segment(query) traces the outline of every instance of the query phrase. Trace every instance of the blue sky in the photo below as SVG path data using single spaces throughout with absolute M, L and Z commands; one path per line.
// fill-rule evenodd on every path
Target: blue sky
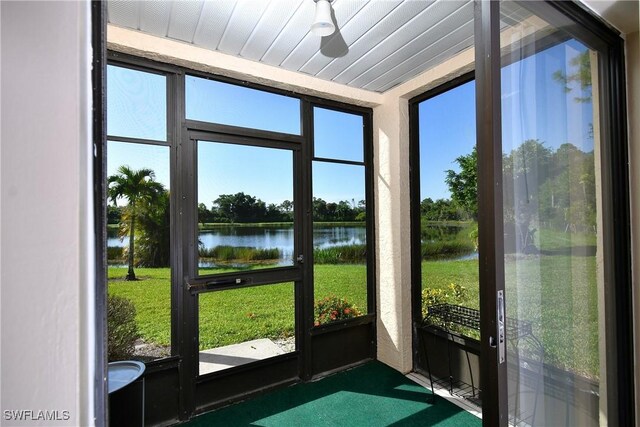
M 594 148 L 588 133 L 593 113 L 591 103 L 577 103 L 574 98 L 581 95 L 580 91 L 565 93 L 563 85 L 551 77 L 557 69 L 570 73 L 576 68 L 569 65 L 569 60 L 585 49 L 579 42 L 569 41 L 504 68 L 502 73 L 503 145 L 505 151 L 509 151 L 528 139 L 539 139 L 552 149 L 568 141 L 587 152 Z M 199 179 L 198 200 L 209 206 L 219 195 L 242 191 L 270 203 L 280 203 L 293 195 L 292 151 L 277 150 L 216 143 L 201 142 L 199 154 Z M 470 152 L 475 143 L 475 87 L 473 81 L 419 104 L 420 134 L 421 198 L 430 197 L 434 199 L 450 197 L 445 181 L 445 170 L 457 170 L 456 157 Z M 295 134 L 300 133 L 300 103 L 297 99 L 194 77 L 186 77 L 187 116 L 193 119 Z M 166 140 L 166 81 L 164 76 L 108 66 L 108 134 L 156 140 Z M 314 111 L 315 133 L 315 156 L 354 161 L 363 161 L 363 129 L 361 116 L 316 107 Z M 362 166 L 330 164 L 314 162 L 313 180 L 314 196 L 332 201 L 364 199 L 364 171 Z M 134 168 L 149 167 L 156 171 L 156 180 L 169 187 L 169 148 L 158 146 L 109 142 L 108 174 L 112 175 L 121 163 Z
M 566 93 L 563 85 L 551 77 L 557 69 L 569 74 L 575 71 L 575 67 L 570 65 L 570 60 L 586 48 L 576 41 L 570 41 L 551 48 L 502 69 L 502 117 L 503 151 L 509 152 L 527 139 L 539 139 L 546 147 L 554 149 L 566 142 L 572 143 L 584 151 L 593 151 L 593 141 L 589 136 L 589 126 L 593 121 L 592 104 L 576 102 L 575 98 L 583 95 L 574 84 L 571 92 Z M 470 153 L 476 141 L 475 94 L 475 82 L 472 81 L 421 103 L 419 109 L 420 161 L 421 175 L 420 184 L 421 200 L 430 196 L 433 200 L 451 197 L 445 181 L 446 169 L 458 170 L 455 158 Z
M 299 135 L 301 131 L 300 110 L 300 101 L 294 98 L 192 76 L 186 76 L 186 118 L 194 120 L 231 125 Z
M 268 203 L 280 204 L 285 200 L 293 200 L 293 151 L 226 144 L 214 141 L 199 141 L 198 146 L 198 202 L 210 207 L 220 194 L 247 193 Z M 300 134 L 300 101 L 293 98 L 194 77 L 186 76 L 187 118 L 293 134 Z M 108 134 L 164 141 L 166 137 L 166 80 L 163 76 L 111 66 L 108 66 Z M 350 161 L 363 161 L 363 124 L 361 116 L 315 107 L 314 112 L 315 130 L 315 156 Z M 364 171 L 363 166 L 339 164 L 315 161 L 313 165 L 313 182 L 314 196 L 330 202 L 345 200 L 357 202 L 365 198 Z M 147 167 L 156 171 L 156 180 L 169 188 L 169 147 L 140 144 L 123 143 L 111 141 L 108 148 L 107 175 L 113 175 L 122 163 L 136 169 Z
M 198 146 L 198 203 L 203 203 L 210 208 L 214 200 L 221 194 L 235 194 L 241 191 L 260 199 L 266 203 L 280 204 L 285 200 L 293 201 L 293 156 L 292 151 L 286 150 L 227 144 L 205 141 L 199 141 Z

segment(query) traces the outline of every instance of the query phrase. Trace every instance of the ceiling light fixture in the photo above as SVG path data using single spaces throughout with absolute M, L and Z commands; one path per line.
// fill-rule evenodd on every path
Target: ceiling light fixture
M 314 35 L 321 36 L 328 36 L 334 33 L 335 29 L 331 14 L 331 9 L 330 0 L 315 0 L 316 6 L 314 20 L 311 26 L 311 31 Z

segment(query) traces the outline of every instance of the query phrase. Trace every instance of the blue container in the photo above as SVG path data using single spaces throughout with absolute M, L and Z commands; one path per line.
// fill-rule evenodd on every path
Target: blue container
M 108 368 L 109 417 L 109 425 L 114 426 L 144 426 L 144 407 L 145 401 L 144 377 L 145 365 L 137 361 L 119 361 L 109 363 Z

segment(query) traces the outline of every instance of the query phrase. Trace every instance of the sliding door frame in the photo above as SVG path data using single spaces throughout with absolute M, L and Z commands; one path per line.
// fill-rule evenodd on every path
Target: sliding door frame
M 508 420 L 507 367 L 506 356 L 499 360 L 498 341 L 498 293 L 504 294 L 505 284 L 504 261 L 502 175 L 501 95 L 500 84 L 501 61 L 500 48 L 500 3 L 495 1 L 476 0 L 474 22 L 475 35 L 476 93 L 476 124 L 478 167 L 477 183 L 478 189 L 478 231 L 479 277 L 480 338 L 481 358 L 480 371 L 482 390 L 483 426 L 507 426 Z
M 514 59 L 502 56 L 500 46 L 500 3 L 496 1 L 475 0 L 475 69 L 410 100 L 409 104 L 412 259 L 412 303 L 414 368 L 419 368 L 418 327 L 421 321 L 420 210 L 419 118 L 418 113 L 419 103 L 475 79 L 476 89 L 476 116 L 478 164 L 478 202 L 481 333 L 481 370 L 483 426 L 507 426 L 509 417 L 506 362 L 500 363 L 494 342 L 497 335 L 497 292 L 505 288 L 504 261 L 502 177 L 501 68 Z M 605 281 L 607 285 L 605 311 L 612 314 L 606 327 L 607 353 L 607 377 L 611 382 L 607 394 L 607 417 L 614 425 L 633 425 L 635 421 L 634 390 L 633 314 L 632 299 L 628 155 L 627 148 L 624 45 L 619 33 L 578 3 L 563 1 L 523 2 L 523 6 L 598 51 L 601 101 L 602 177 L 605 233 Z M 524 56 L 529 56 L 557 42 L 562 35 L 555 34 L 524 46 Z
M 607 379 L 612 382 L 607 391 L 607 420 L 615 425 L 633 425 L 635 421 L 633 370 L 633 327 L 630 232 L 628 157 L 627 151 L 624 46 L 619 34 L 582 6 L 572 2 L 548 2 L 520 2 L 524 7 L 598 51 L 600 58 L 599 65 L 602 120 L 602 173 L 603 215 L 605 243 L 604 250 L 605 263 L 604 270 L 606 288 L 605 312 L 614 315 L 606 326 L 607 354 Z M 500 2 L 487 0 L 475 0 L 475 40 L 478 155 L 479 241 L 481 329 L 481 379 L 483 386 L 483 426 L 507 426 L 509 417 L 506 361 L 500 361 L 494 344 L 497 336 L 497 295 L 505 286 L 502 205 L 502 166 L 500 24 Z

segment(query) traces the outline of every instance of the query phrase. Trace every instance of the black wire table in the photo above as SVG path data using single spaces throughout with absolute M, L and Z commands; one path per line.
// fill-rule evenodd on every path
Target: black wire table
M 479 344 L 480 316 L 479 310 L 453 304 L 443 303 L 427 306 L 427 316 L 423 319 L 420 329 L 428 333 L 435 333 L 445 337 L 447 342 L 448 366 L 448 379 L 434 381 L 429 361 L 429 351 L 426 338 L 422 340 L 423 351 L 432 391 L 434 391 L 434 383 L 440 386 L 448 388 L 450 394 L 464 398 L 481 407 L 481 391 L 474 381 L 469 352 L 480 357 Z M 537 403 L 541 376 L 543 367 L 544 351 L 542 344 L 533 334 L 531 322 L 507 317 L 505 322 L 506 336 L 510 349 L 509 353 L 512 359 L 519 360 L 519 349 L 526 348 L 528 353 L 527 366 L 536 365 L 534 390 L 535 394 L 533 412 L 526 417 L 529 424 L 533 424 Z M 470 380 L 470 384 L 454 378 L 451 362 L 451 345 L 462 347 L 465 352 Z M 515 413 L 518 413 L 520 393 L 516 392 L 514 397 Z M 518 416 L 518 422 L 522 422 L 522 416 Z M 432 394 L 432 401 L 435 402 L 435 394 Z M 464 345 L 469 342 L 476 345 Z

